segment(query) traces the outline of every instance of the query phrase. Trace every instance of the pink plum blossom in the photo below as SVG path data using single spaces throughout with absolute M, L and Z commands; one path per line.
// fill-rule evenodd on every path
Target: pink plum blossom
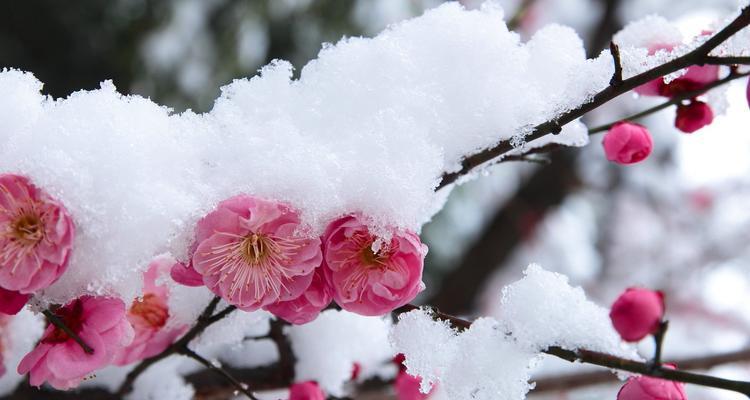
M 323 392 L 317 383 L 313 381 L 306 381 L 308 382 L 296 383 L 290 387 L 289 396 L 289 400 L 325 400 L 325 396 Z
M 692 133 L 712 123 L 714 116 L 712 109 L 708 104 L 698 101 L 692 101 L 687 105 L 678 105 L 675 120 L 675 126 L 684 133 Z
M 18 374 L 29 373 L 29 381 L 32 386 L 41 386 L 45 381 L 55 388 L 63 390 L 75 387 L 88 375 L 112 362 L 119 348 L 129 345 L 133 338 L 133 330 L 126 318 L 125 304 L 119 299 L 101 297 L 83 296 L 60 308 L 53 313 L 92 349 L 93 353 L 88 353 L 71 337 L 61 329 L 51 324 L 47 327 L 39 344 L 22 359 L 18 367 Z
M 661 292 L 640 288 L 629 288 L 619 296 L 611 307 L 610 318 L 615 329 L 625 341 L 636 342 L 653 333 L 659 328 L 664 312 L 664 305 L 663 296 Z
M 329 224 L 325 232 L 323 241 L 324 253 L 324 264 L 326 277 L 333 290 L 334 299 L 343 309 L 363 315 L 371 316 L 384 314 L 411 301 L 424 287 L 421 281 L 424 259 L 428 249 L 414 232 L 392 230 L 390 239 L 381 240 L 370 231 L 359 215 L 348 215 Z
M 12 174 L 1 174 L 0 179 L 0 287 L 23 294 L 29 294 L 47 287 L 57 280 L 67 267 L 75 232 L 73 222 L 64 206 L 41 189 L 33 185 L 27 178 Z
M 207 287 L 230 303 L 245 311 L 252 311 L 278 302 L 296 299 L 310 286 L 315 270 L 321 264 L 322 256 L 319 238 L 307 236 L 304 232 L 309 228 L 303 225 L 297 212 L 286 204 L 246 195 L 239 195 L 223 201 L 210 213 L 198 222 L 196 233 L 197 246 L 192 259 L 192 267 L 201 275 Z
M 630 377 L 617 394 L 617 400 L 686 400 L 687 396 L 685 392 L 683 383 L 646 376 L 639 376 L 635 377 Z M 664 367 L 674 369 L 674 366 L 665 364 Z
M 266 310 L 290 323 L 299 325 L 307 323 L 315 319 L 323 309 L 329 305 L 332 300 L 332 291 L 327 282 L 324 275 L 323 268 L 319 266 L 315 272 L 312 281 L 310 285 L 303 294 L 295 299 L 286 301 L 280 301 L 265 307 Z
M 610 161 L 620 164 L 631 164 L 639 162 L 645 159 L 651 153 L 653 146 L 653 142 L 650 133 L 644 126 L 626 121 L 622 121 L 613 125 L 605 135 L 602 142 L 604 147 L 606 157 Z
M 685 74 L 673 80 L 669 83 L 665 83 L 662 77 L 653 80 L 633 90 L 637 93 L 646 96 L 661 96 L 671 98 L 682 94 L 688 92 L 699 90 L 705 87 L 709 84 L 719 79 L 719 66 L 715 65 L 707 65 L 703 66 L 692 66 L 687 68 Z M 649 47 L 649 54 L 652 55 L 661 49 L 671 53 L 676 44 L 659 44 Z
M 191 287 L 198 287 L 204 285 L 203 280 L 203 275 L 200 274 L 193 268 L 191 263 L 186 265 L 182 263 L 176 262 L 171 268 L 170 275 L 174 281 L 180 284 Z
M 164 276 L 174 264 L 174 260 L 167 258 L 161 258 L 152 262 L 144 275 L 144 294 L 142 298 L 134 301 L 127 313 L 127 318 L 134 330 L 135 334 L 133 341 L 130 345 L 119 350 L 113 363 L 119 365 L 126 365 L 159 354 L 169 346 L 186 331 L 187 326 L 179 326 L 173 327 L 166 325 L 169 318 L 168 301 L 169 291 L 166 285 L 157 285 L 157 281 Z
M 25 305 L 30 297 L 30 294 L 22 294 L 16 291 L 11 291 L 0 288 L 0 314 L 14 315 L 18 313 Z

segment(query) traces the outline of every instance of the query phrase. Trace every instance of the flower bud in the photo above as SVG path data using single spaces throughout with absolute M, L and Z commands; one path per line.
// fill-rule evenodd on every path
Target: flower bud
M 604 137 L 603 144 L 606 156 L 608 160 L 619 164 L 631 164 L 639 162 L 646 158 L 651 153 L 653 146 L 653 142 L 650 134 L 644 126 L 626 121 L 622 121 L 613 125 Z
M 711 124 L 714 116 L 711 107 L 706 103 L 698 101 L 693 101 L 687 105 L 678 105 L 675 120 L 675 126 L 684 133 L 692 133 L 707 125 Z
M 630 377 L 617 394 L 617 400 L 686 400 L 687 396 L 685 392 L 683 383 L 645 376 Z M 670 365 L 666 365 L 663 367 L 673 369 L 674 367 Z
M 619 333 L 623 340 L 633 342 L 639 341 L 649 334 L 653 333 L 658 329 L 664 313 L 664 307 L 663 296 L 661 292 L 640 288 L 629 288 L 622 294 L 621 294 L 611 307 L 610 318 L 616 331 Z
M 289 400 L 325 400 L 326 397 L 316 382 L 312 381 L 297 383 L 291 386 L 289 394 Z

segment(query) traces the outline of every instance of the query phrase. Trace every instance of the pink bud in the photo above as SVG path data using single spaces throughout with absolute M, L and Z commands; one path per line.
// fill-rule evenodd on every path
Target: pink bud
M 621 294 L 611 307 L 610 318 L 614 327 L 620 335 L 624 341 L 637 342 L 658 329 L 664 313 L 664 307 L 663 296 L 661 292 L 640 288 L 629 288 L 622 294 Z
M 703 102 L 697 101 L 693 101 L 687 105 L 678 105 L 675 122 L 676 127 L 683 132 L 688 133 L 692 133 L 707 125 L 711 124 L 714 116 L 711 107 Z
M 312 381 L 306 381 L 308 382 L 296 383 L 290 387 L 289 400 L 325 400 L 326 397 L 316 382 Z
M 685 392 L 683 383 L 645 376 L 630 377 L 617 394 L 617 400 L 686 400 L 687 396 Z M 674 369 L 670 364 L 663 367 Z
M 650 133 L 644 126 L 626 121 L 622 121 L 613 125 L 604 137 L 603 144 L 606 156 L 608 160 L 619 164 L 631 164 L 639 162 L 643 160 L 651 153 L 653 146 L 653 142 Z

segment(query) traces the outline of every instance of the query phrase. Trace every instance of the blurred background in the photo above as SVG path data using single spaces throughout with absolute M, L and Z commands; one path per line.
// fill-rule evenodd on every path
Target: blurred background
M 628 286 L 640 285 L 665 291 L 671 324 L 665 350 L 667 360 L 738 351 L 750 346 L 750 118 L 744 98 L 744 82 L 737 82 L 710 95 L 727 97 L 722 115 L 710 126 L 690 136 L 673 129 L 674 107 L 641 121 L 655 136 L 655 153 L 645 162 L 625 168 L 606 162 L 597 135 L 588 148 L 554 152 L 547 163 L 504 163 L 492 168 L 492 172 L 454 190 L 444 210 L 423 228 L 422 236 L 430 248 L 425 273 L 426 290 L 419 299 L 446 312 L 469 315 L 496 314 L 500 287 L 519 278 L 529 262 L 565 274 L 605 308 Z M 102 80 L 112 80 L 122 93 L 143 95 L 178 112 L 190 109 L 199 113 L 210 110 L 221 86 L 237 78 L 253 76 L 260 67 L 274 59 L 289 59 L 298 70 L 317 54 L 323 44 L 349 36 L 372 36 L 390 25 L 441 3 L 436 0 L 81 0 L 74 2 L 38 0 L 0 2 L 0 66 L 32 71 L 44 84 L 44 94 L 62 98 L 76 90 L 97 88 Z M 608 46 L 611 36 L 626 23 L 654 12 L 677 21 L 689 36 L 698 33 L 714 19 L 736 9 L 739 0 L 504 0 L 499 2 L 517 31 L 525 38 L 547 23 L 560 23 L 576 28 L 592 57 Z M 582 367 L 546 360 L 539 365 L 538 378 L 551 383 L 529 398 L 570 399 L 614 398 L 618 385 L 600 377 L 581 381 L 549 380 L 580 372 Z M 626 95 L 586 118 L 590 126 L 608 123 L 663 101 Z M 750 379 L 749 353 L 709 372 L 745 380 Z M 691 388 L 690 399 L 740 399 L 730 394 Z M 466 1 L 466 7 L 476 7 L 480 2 Z

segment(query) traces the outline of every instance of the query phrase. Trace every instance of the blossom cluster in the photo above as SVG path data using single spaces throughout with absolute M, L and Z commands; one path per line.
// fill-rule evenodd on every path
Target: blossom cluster
M 228 303 L 244 311 L 263 309 L 293 324 L 303 324 L 311 321 L 334 300 L 343 309 L 366 316 L 383 315 L 412 300 L 424 287 L 421 278 L 426 248 L 414 232 L 394 229 L 378 234 L 371 231 L 363 214 L 349 214 L 330 222 L 322 237 L 313 236 L 309 227 L 302 223 L 298 212 L 288 204 L 247 195 L 237 195 L 221 202 L 197 223 L 190 259 L 179 262 L 168 256 L 156 257 L 143 276 L 143 293 L 128 308 L 120 298 L 84 295 L 64 305 L 51 307 L 46 313 L 50 321 L 39 343 L 19 364 L 18 373 L 30 375 L 30 384 L 38 386 L 46 382 L 58 389 L 75 388 L 86 376 L 108 365 L 127 365 L 161 353 L 187 330 L 187 326 L 169 324 L 169 289 L 164 277 L 188 286 L 204 286 Z M 50 286 L 65 272 L 75 237 L 75 223 L 63 205 L 22 175 L 5 174 L 0 176 L 0 292 L 3 314 L 16 314 L 34 294 Z

